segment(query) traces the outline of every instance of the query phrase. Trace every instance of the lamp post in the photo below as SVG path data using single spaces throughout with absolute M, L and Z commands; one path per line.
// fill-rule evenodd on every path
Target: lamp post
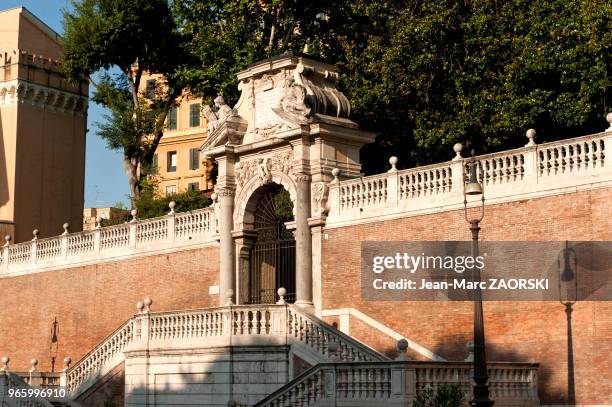
M 567 318 L 567 372 L 568 376 L 567 381 L 567 400 L 571 405 L 575 404 L 574 360 L 573 353 L 572 322 L 573 305 L 577 300 L 578 280 L 577 269 L 577 259 L 576 252 L 566 243 L 565 248 L 559 253 L 557 262 L 559 277 L 559 301 L 564 305 Z
M 480 287 L 480 270 L 476 267 L 472 267 L 472 278 L 475 283 L 474 300 L 473 345 L 474 350 L 473 363 L 473 378 L 474 382 L 473 389 L 473 397 L 470 402 L 470 406 L 479 407 L 490 407 L 495 403 L 489 399 L 488 377 L 485 346 L 485 338 L 482 299 L 482 295 Z M 465 172 L 463 172 L 464 182 L 463 181 L 464 207 L 464 215 L 466 220 L 470 225 L 470 229 L 472 236 L 471 254 L 473 258 L 479 257 L 479 246 L 478 242 L 480 227 L 479 225 L 484 216 L 484 206 L 485 200 L 484 195 L 483 186 L 478 179 L 478 165 L 475 159 L 475 151 L 472 149 L 470 161 L 468 163 L 468 180 L 465 179 Z M 468 203 L 467 199 L 468 195 L 481 196 L 481 201 L 479 207 L 479 213 L 474 217 L 468 216 Z M 483 180 L 482 168 L 480 180 Z

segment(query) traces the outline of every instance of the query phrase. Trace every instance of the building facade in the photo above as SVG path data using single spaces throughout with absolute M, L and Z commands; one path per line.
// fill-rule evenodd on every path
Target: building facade
M 88 82 L 69 83 L 60 71 L 59 63 L 62 53 L 59 35 L 23 7 L 0 12 L 0 25 L 2 29 L 0 40 L 0 234 L 10 236 L 13 241 L 31 240 L 34 228 L 40 237 L 50 236 L 61 232 L 63 224 L 67 222 L 73 230 L 81 230 L 83 205 L 85 161 L 85 141 L 88 99 Z
M 192 190 L 199 190 L 204 191 L 213 189 L 211 174 L 212 166 L 210 161 L 203 160 L 200 156 L 199 148 L 207 136 L 207 122 L 202 113 L 202 99 L 193 97 L 186 92 L 176 102 L 176 106 L 172 107 L 168 113 L 166 121 L 166 127 L 153 159 L 153 173 L 151 177 L 155 184 L 158 195 L 165 196 Z M 158 75 L 147 74 L 143 75 L 140 86 L 140 91 L 143 96 L 153 98 L 156 92 L 163 92 L 163 82 Z

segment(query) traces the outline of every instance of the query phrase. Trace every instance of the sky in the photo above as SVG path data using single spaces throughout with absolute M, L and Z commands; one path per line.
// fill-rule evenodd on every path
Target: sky
M 103 207 L 112 206 L 119 202 L 123 202 L 125 206 L 129 208 L 129 189 L 126 176 L 123 170 L 122 157 L 120 152 L 107 149 L 105 141 L 96 135 L 96 123 L 103 121 L 104 109 L 90 101 L 88 112 L 88 129 L 86 143 L 85 207 Z M 62 12 L 69 4 L 69 0 L 0 0 L 0 10 L 16 7 L 23 6 L 61 35 L 63 33 L 62 26 Z M 90 98 L 93 89 L 90 85 Z

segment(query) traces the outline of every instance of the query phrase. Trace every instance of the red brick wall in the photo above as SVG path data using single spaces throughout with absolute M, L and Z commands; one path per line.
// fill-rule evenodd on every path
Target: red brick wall
M 353 307 L 409 338 L 450 360 L 462 360 L 467 356 L 466 343 L 472 336 L 472 304 L 456 302 L 375 302 L 362 300 L 360 290 L 360 242 L 370 240 L 470 240 L 470 235 L 462 210 L 325 230 L 328 236 L 323 245 L 323 310 Z M 543 403 L 564 403 L 567 392 L 567 349 L 566 316 L 563 306 L 557 302 L 491 302 L 485 304 L 484 310 L 489 360 L 535 361 L 540 363 L 540 396 Z M 488 206 L 482 225 L 481 238 L 488 240 L 612 240 L 612 189 L 597 190 Z M 577 404 L 612 404 L 612 302 L 583 302 L 575 305 L 573 316 L 573 332 Z M 373 329 L 351 317 L 350 334 L 386 353 L 394 354 L 395 343 Z
M 143 257 L 130 260 L 98 264 L 0 279 L 0 353 L 11 358 L 10 369 L 14 371 L 29 371 L 31 358 L 39 359 L 39 371 L 50 371 L 51 367 L 49 351 L 51 326 L 54 316 L 58 319 L 59 325 L 57 364 L 56 369 L 61 369 L 64 357 L 69 356 L 75 362 L 137 312 L 135 304 L 146 297 L 153 298 L 152 311 L 200 308 L 218 305 L 218 295 L 208 295 L 208 286 L 218 284 L 218 250 L 214 247 Z

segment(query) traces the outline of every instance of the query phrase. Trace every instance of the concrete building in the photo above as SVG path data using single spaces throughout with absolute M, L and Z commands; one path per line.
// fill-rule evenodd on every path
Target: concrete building
M 612 169 L 612 114 L 607 117 L 610 127 L 595 134 L 538 145 L 534 131 L 528 131 L 524 147 L 473 157 L 480 169 L 478 181 L 486 196 L 484 203 L 473 197 L 464 205 L 466 159 L 459 144 L 448 155 L 448 161 L 397 171 L 395 156 L 388 172 L 367 176 L 361 175 L 358 150 L 374 137 L 349 118 L 350 103 L 334 86 L 338 77 L 333 66 L 301 55 L 285 55 L 253 64 L 238 75 L 242 97 L 233 109 L 219 101 L 201 152 L 217 161 L 219 170 L 213 206 L 179 214 L 171 204 L 165 216 L 17 244 L 0 247 L 0 345 L 0 399 L 12 387 L 24 386 L 23 379 L 51 388 L 66 386 L 70 405 L 174 406 L 179 405 L 284 407 L 346 406 L 351 407 L 406 406 L 428 388 L 457 384 L 469 402 L 472 384 L 474 302 L 448 299 L 435 292 L 426 302 L 398 296 L 388 289 L 374 296 L 362 291 L 372 273 L 364 259 L 364 247 L 373 242 L 390 249 L 406 241 L 454 243 L 471 240 L 471 230 L 464 213 L 482 207 L 487 213 L 480 224 L 482 242 L 522 241 L 534 251 L 542 240 L 554 245 L 554 254 L 536 251 L 536 267 L 553 271 L 558 278 L 550 283 L 554 296 L 518 301 L 485 301 L 484 312 L 491 397 L 499 407 L 571 406 L 612 406 L 612 300 L 611 219 Z M 574 303 L 570 321 L 556 290 L 563 281 L 557 255 L 570 243 L 582 259 L 598 258 L 574 271 L 597 290 Z M 293 219 L 278 218 L 276 195 L 286 189 L 293 207 Z M 49 327 L 55 322 L 60 327 L 52 360 Z M 526 266 L 523 258 L 512 251 L 504 264 Z M 591 240 L 608 251 L 602 255 L 583 243 Z M 51 372 L 54 360 L 64 360 L 62 372 Z M 391 270 L 382 276 L 392 283 L 400 271 Z M 34 406 L 48 406 L 48 401 L 33 400 Z
M 199 149 L 208 134 L 206 118 L 202 114 L 202 99 L 194 97 L 186 92 L 177 101 L 177 105 L 171 109 L 166 120 L 166 128 L 163 136 L 156 150 L 153 163 L 155 170 L 153 177 L 157 183 L 157 195 L 164 196 L 184 192 L 188 190 L 210 190 L 213 186 L 210 175 L 212 169 L 210 161 L 201 160 Z M 155 92 L 163 91 L 163 82 L 158 75 L 146 74 L 141 78 L 140 91 L 144 97 L 153 96 Z
M 60 72 L 58 60 L 63 56 L 59 35 L 23 7 L 0 11 L 0 235 L 10 235 L 14 241 L 30 240 L 34 229 L 39 230 L 39 237 L 51 236 L 61 232 L 63 223 L 68 222 L 75 231 L 81 230 L 84 192 L 85 140 L 88 99 L 88 85 L 85 81 L 76 84 L 68 82 Z

